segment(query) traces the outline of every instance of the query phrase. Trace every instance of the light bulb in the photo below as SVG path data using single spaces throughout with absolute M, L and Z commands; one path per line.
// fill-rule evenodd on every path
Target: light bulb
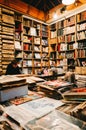
M 74 0 L 62 0 L 62 3 L 65 5 L 69 5 L 74 3 L 76 1 Z

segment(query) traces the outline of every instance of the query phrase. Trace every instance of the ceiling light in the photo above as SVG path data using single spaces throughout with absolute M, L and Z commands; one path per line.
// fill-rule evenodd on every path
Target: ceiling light
M 65 5 L 69 5 L 74 3 L 76 1 L 74 0 L 62 0 L 62 3 Z
M 56 11 L 53 16 L 54 19 L 57 19 L 58 15 L 57 17 Z

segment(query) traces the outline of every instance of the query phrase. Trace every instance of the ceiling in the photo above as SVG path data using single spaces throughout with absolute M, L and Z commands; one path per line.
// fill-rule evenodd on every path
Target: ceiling
M 61 0 L 21 0 L 24 2 L 42 11 L 46 12 L 58 5 L 61 4 Z

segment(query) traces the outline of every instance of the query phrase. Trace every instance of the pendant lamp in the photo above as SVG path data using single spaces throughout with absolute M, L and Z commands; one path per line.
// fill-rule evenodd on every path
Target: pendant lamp
M 74 0 L 62 0 L 62 3 L 65 5 L 69 5 L 74 3 L 76 1 Z

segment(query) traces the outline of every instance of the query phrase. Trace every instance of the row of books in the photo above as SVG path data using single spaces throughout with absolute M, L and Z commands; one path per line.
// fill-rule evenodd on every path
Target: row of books
M 36 60 L 35 62 L 34 60 L 34 67 L 41 67 L 41 62 Z
M 32 60 L 23 60 L 23 67 L 32 67 Z
M 61 43 L 62 44 L 58 44 L 57 49 L 58 53 L 60 51 L 66 51 L 67 49 L 67 44 Z
M 51 52 L 50 55 L 50 59 L 51 59 L 55 60 L 56 58 L 56 53 L 55 52 Z
M 67 44 L 67 50 L 73 50 L 74 48 L 73 49 L 73 44 L 69 44 L 71 45 Z
M 58 44 L 57 49 L 58 52 L 63 51 L 71 50 L 79 48 L 78 47 L 78 43 L 71 44 L 61 43 L 62 44 Z M 76 46 L 76 44 L 77 44 L 77 45 Z
M 37 36 L 37 32 L 36 28 L 32 27 L 28 28 L 23 28 L 23 33 L 27 35 L 36 36 Z
M 10 15 L 14 15 L 14 12 L 11 10 L 5 8 L 1 8 L 2 13 L 6 13 Z
M 28 59 L 32 59 L 32 53 L 25 53 L 24 51 L 23 56 L 23 58 Z
M 32 74 L 32 68 L 23 68 L 22 71 L 24 74 Z
M 47 32 L 48 30 L 46 25 L 42 25 L 42 31 L 43 31 Z
M 65 36 L 58 36 L 57 39 L 58 43 L 65 42 Z
M 81 49 L 86 48 L 86 42 L 84 41 L 80 41 L 82 42 L 78 42 L 78 48 Z
M 40 38 L 34 37 L 34 44 L 40 45 L 41 41 L 40 42 Z
M 19 32 L 15 32 L 15 40 L 21 40 L 21 33 Z
M 2 21 L 8 24 L 10 24 L 14 25 L 15 24 L 14 20 L 14 16 L 12 16 L 8 14 L 3 14 L 2 17 Z
M 43 60 L 48 58 L 48 53 L 42 53 L 42 57 L 41 57 Z
M 12 50 L 8 51 L 10 50 L 2 50 L 2 53 L 7 54 L 14 55 L 14 51 Z
M 71 50 L 76 49 L 85 49 L 86 47 L 86 46 L 85 42 L 78 42 L 80 43 L 77 42 L 73 44 L 63 44 L 65 43 L 58 44 L 57 49 L 58 52 L 63 51 Z
M 63 34 L 66 35 L 71 33 L 75 33 L 75 26 L 69 26 L 65 28 L 64 29 Z
M 39 59 L 41 59 L 41 55 L 38 53 L 34 53 L 34 58 Z
M 14 28 L 10 27 L 2 26 L 2 31 L 6 33 L 6 32 L 10 32 L 10 33 L 14 34 Z M 1 27 L 1 26 L 0 25 L 0 27 Z
M 60 29 L 65 27 L 70 26 L 74 24 L 75 24 L 75 16 L 71 16 L 73 17 L 68 18 L 65 20 L 61 21 L 57 23 L 57 28 Z
M 64 52 L 62 53 L 58 53 L 57 55 L 57 59 L 64 59 L 65 57 L 65 53 Z
M 59 29 L 64 28 L 65 24 L 65 20 L 61 20 L 63 21 L 59 21 L 57 24 L 57 29 Z
M 42 61 L 42 66 L 48 66 L 49 65 L 48 61 Z
M 83 11 L 85 12 L 81 12 L 80 14 L 77 14 L 77 22 L 80 22 L 81 20 L 81 22 L 85 20 L 86 20 L 86 11 Z
M 86 87 L 86 76 L 80 75 L 79 76 L 77 79 L 77 85 L 80 87 Z
M 46 39 L 42 39 L 42 45 L 47 46 L 48 46 L 48 40 Z
M 55 30 L 56 31 L 51 31 L 50 34 L 51 39 L 52 38 L 56 38 L 57 36 L 57 31 Z
M 56 66 L 56 62 L 51 60 L 50 61 L 50 66 Z
M 32 21 L 24 18 L 23 21 L 23 26 L 25 26 L 30 27 L 31 25 L 31 23 Z
M 75 24 L 75 16 L 73 16 L 67 19 L 66 20 L 66 26 L 69 26 Z
M 86 50 L 78 50 L 78 58 L 86 58 Z
M 63 28 L 58 30 L 57 33 L 58 36 L 65 35 L 72 33 L 75 33 L 75 26 L 68 26 L 70 27 L 65 27 L 63 30 Z
M 39 75 L 37 74 L 41 73 L 41 70 L 37 68 L 35 68 L 35 74 Z
M 13 49 L 14 51 L 14 45 L 8 44 L 3 43 L 2 49 L 7 49 L 12 50 Z
M 23 57 L 22 56 L 18 56 L 21 57 L 27 59 L 32 59 L 33 57 L 33 53 L 31 52 L 23 52 Z M 34 53 L 34 58 L 39 59 L 44 58 L 42 59 L 47 58 L 48 54 L 49 53 L 43 53 L 41 58 L 41 54 L 39 53 Z M 22 52 L 21 52 L 17 54 L 17 56 L 21 54 L 20 53 L 22 54 Z
M 23 42 L 30 43 L 32 42 L 32 37 L 29 38 L 28 36 L 23 36 Z
M 14 17 L 16 22 L 16 20 L 22 22 L 22 15 L 20 14 L 15 13 Z
M 78 32 L 77 35 L 77 40 L 79 40 L 86 39 L 86 31 L 81 31 L 83 32 Z
M 41 46 L 34 46 L 34 51 L 38 51 L 41 52 Z
M 64 35 L 64 29 L 62 29 L 64 28 L 60 29 L 57 31 L 57 35 L 59 36 Z
M 57 66 L 67 66 L 67 59 L 63 58 L 65 59 L 59 60 L 57 62 Z
M 36 28 L 32 27 L 30 27 L 30 29 L 28 33 L 29 35 L 33 36 L 37 36 L 37 33 Z
M 42 31 L 40 32 L 40 36 L 44 37 L 48 37 L 48 32 Z
M 2 39 L 2 43 L 14 44 L 14 41 L 12 40 L 6 39 Z
M 67 59 L 70 58 L 68 59 L 73 58 L 75 57 L 75 53 L 73 52 L 66 52 L 66 57 Z
M 24 43 L 23 46 L 23 50 L 26 51 L 32 51 L 32 44 L 30 44 L 26 43 L 28 44 Z
M 32 26 L 36 27 L 39 31 L 41 28 L 40 23 L 39 25 L 38 22 L 35 26 L 35 24 Z
M 83 24 L 77 24 L 77 31 L 82 31 L 86 29 L 86 23 L 81 23 Z
M 47 47 L 42 47 L 42 52 L 44 52 L 48 53 L 48 49 L 50 48 Z
M 2 38 L 5 39 L 14 40 L 14 36 L 8 35 L 5 34 L 7 33 L 3 34 L 2 33 Z
M 69 42 L 74 42 L 75 40 L 75 34 L 71 34 L 66 36 L 66 41 Z
M 56 24 L 52 24 L 51 26 L 50 24 L 50 29 L 51 31 L 55 31 L 56 29 Z
M 63 51 L 65 51 L 75 49 L 85 49 L 86 48 L 86 44 L 85 41 L 80 42 L 78 44 L 78 42 L 70 44 L 62 43 L 58 44 L 57 49 L 58 52 Z M 54 50 L 55 52 L 55 49 Z
M 15 41 L 14 46 L 15 44 L 15 49 L 22 50 L 22 46 L 20 41 Z

